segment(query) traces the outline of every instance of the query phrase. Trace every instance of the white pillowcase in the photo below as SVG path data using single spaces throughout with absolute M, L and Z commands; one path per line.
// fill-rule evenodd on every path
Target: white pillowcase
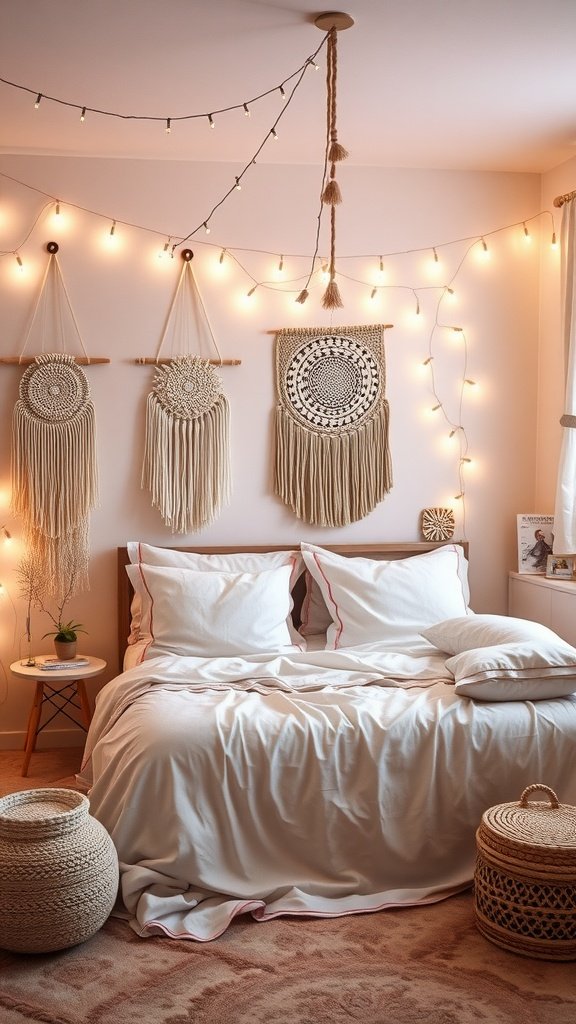
M 220 571 L 236 573 L 254 573 L 286 565 L 292 565 L 290 590 L 304 569 L 303 558 L 298 550 L 285 550 L 269 552 L 202 553 L 181 551 L 173 549 L 158 547 L 140 542 L 128 542 L 127 547 L 128 556 L 132 564 L 144 563 L 148 565 L 189 569 L 200 571 Z M 148 594 L 135 590 L 131 606 L 131 626 L 128 643 L 132 644 L 144 639 L 150 639 L 150 600 Z M 299 638 L 290 618 L 289 626 L 293 642 L 297 643 Z
M 145 658 L 168 653 L 184 656 L 213 657 L 269 652 L 286 652 L 301 649 L 292 643 L 287 621 L 291 610 L 290 584 L 292 569 L 290 564 L 256 573 L 207 572 L 188 569 L 153 566 L 141 563 L 125 567 L 136 592 L 150 603 L 150 645 L 146 650 Z
M 424 554 L 396 560 L 378 560 L 360 557 L 346 557 L 304 542 L 301 546 L 306 567 L 318 584 L 325 603 L 331 614 L 331 623 L 327 632 L 327 650 L 377 642 L 394 642 L 405 645 L 416 639 L 426 627 L 442 620 L 466 615 L 468 611 L 469 591 L 467 579 L 467 563 L 460 545 L 447 545 Z
M 455 676 L 455 692 L 479 700 L 494 701 L 539 700 L 565 696 L 576 692 L 576 650 L 553 634 L 551 639 L 527 640 L 477 648 L 464 651 L 446 660 L 446 667 Z
M 422 632 L 422 636 L 440 650 L 451 655 L 456 655 L 464 651 L 503 644 L 524 641 L 558 641 L 558 635 L 544 625 L 525 619 L 492 614 L 470 614 L 464 617 L 449 619 L 435 624 Z

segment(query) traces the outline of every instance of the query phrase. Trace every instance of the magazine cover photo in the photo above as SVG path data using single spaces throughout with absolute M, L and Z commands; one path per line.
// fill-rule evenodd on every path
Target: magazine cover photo
M 553 553 L 554 527 L 554 515 L 518 514 L 517 519 L 518 541 L 518 573 L 546 574 L 548 556 Z

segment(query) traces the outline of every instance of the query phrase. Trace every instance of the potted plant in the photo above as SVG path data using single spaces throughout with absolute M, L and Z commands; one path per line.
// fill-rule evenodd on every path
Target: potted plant
M 77 635 L 79 632 L 86 633 L 79 622 L 77 623 L 72 620 L 65 622 L 61 621 L 61 614 L 58 619 L 48 613 L 53 622 L 55 629 L 44 634 L 43 639 L 49 636 L 53 637 L 56 656 L 59 660 L 66 661 L 75 658 L 77 646 Z M 61 613 L 62 607 L 58 610 Z
M 36 565 L 30 557 L 26 556 L 21 562 L 18 568 L 22 590 L 20 594 L 27 599 L 26 634 L 29 648 L 31 647 L 31 606 L 36 606 L 50 618 L 54 628 L 43 635 L 42 639 L 50 636 L 54 638 L 54 645 L 56 656 L 59 660 L 69 660 L 75 658 L 78 633 L 86 633 L 81 624 L 73 620 L 65 621 L 63 615 L 64 609 L 75 589 L 76 573 L 72 572 L 71 578 L 67 589 L 54 614 L 44 605 L 45 590 L 39 578 Z M 29 651 L 29 664 L 34 662 Z

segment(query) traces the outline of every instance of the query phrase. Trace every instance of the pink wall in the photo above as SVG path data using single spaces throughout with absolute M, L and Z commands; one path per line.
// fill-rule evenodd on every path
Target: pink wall
M 192 242 L 196 277 L 224 358 L 241 358 L 242 366 L 221 370 L 232 416 L 233 500 L 217 521 L 199 535 L 175 538 L 175 543 L 293 543 L 305 538 L 318 543 L 419 539 L 419 518 L 424 506 L 450 504 L 458 490 L 458 455 L 441 415 L 433 414 L 429 371 L 423 368 L 441 287 L 452 279 L 472 240 L 487 235 L 491 257 L 483 263 L 477 243 L 454 278 L 455 305 L 441 304 L 441 321 L 464 326 L 468 349 L 468 375 L 478 383 L 467 391 L 462 417 L 474 463 L 466 471 L 466 522 L 459 502 L 457 535 L 470 539 L 472 604 L 476 611 L 506 611 L 507 571 L 515 566 L 515 513 L 548 510 L 549 493 L 535 493 L 539 275 L 557 274 L 548 251 L 549 217 L 531 221 L 532 245 L 525 245 L 522 222 L 540 213 L 540 179 L 537 175 L 345 167 L 339 175 L 344 201 L 337 213 L 337 245 L 344 309 L 334 317 L 322 311 L 318 284 L 303 308 L 289 296 L 259 288 L 248 308 L 243 298 L 252 282 L 232 261 L 223 280 L 214 275 L 221 245 L 285 254 L 287 277 L 304 275 L 309 262 L 286 255 L 313 251 L 320 179 L 319 168 L 257 165 L 242 191 L 234 193 L 212 221 L 213 232 Z M 238 167 L 222 164 L 2 156 L 0 170 L 59 198 L 68 227 L 57 232 L 48 209 L 21 250 L 27 273 L 18 273 L 13 255 L 0 262 L 0 300 L 3 312 L 0 354 L 18 354 L 46 261 L 45 243 L 53 238 L 60 242 L 60 265 L 88 353 L 111 357 L 110 365 L 88 369 L 97 418 L 102 503 L 91 519 L 91 591 L 76 598 L 69 610 L 88 627 L 84 648 L 116 664 L 115 548 L 133 538 L 168 545 L 174 540 L 140 488 L 145 403 L 154 371 L 134 365 L 134 357 L 155 354 L 182 261 L 156 258 L 168 234 L 181 236 L 201 222 L 232 181 Z M 375 322 L 395 324 L 386 335 L 388 396 L 391 413 L 390 441 L 395 483 L 391 494 L 368 518 L 344 530 L 317 529 L 302 524 L 273 496 L 270 486 L 274 328 L 299 324 L 314 326 Z M 0 177 L 0 226 L 3 250 L 17 248 L 43 204 L 42 196 Z M 3 603 L 0 622 L 4 667 L 17 657 L 23 617 L 13 570 L 18 558 L 19 523 L 5 514 L 17 543 L 0 552 L 0 577 L 18 608 L 16 628 L 9 600 Z M 435 366 L 443 400 L 455 416 L 462 373 L 461 338 L 444 329 L 434 335 Z M 16 746 L 22 741 L 32 685 L 14 681 L 7 670 L 7 696 L 1 707 L 0 745 Z M 0 499 L 9 500 L 10 418 L 22 371 L 4 367 L 0 373 L 0 392 L 5 428 L 0 439 Z M 278 256 L 237 253 L 255 279 L 272 279 Z M 404 252 L 384 259 L 390 287 L 375 306 L 368 300 L 379 253 Z M 112 218 L 155 230 L 117 228 L 118 250 L 111 254 L 103 246 Z M 432 246 L 438 246 L 443 268 L 435 280 L 429 276 Z M 66 742 L 65 726 L 57 722 L 50 742 Z M 36 616 L 33 626 L 37 643 L 49 624 Z M 422 315 L 416 320 L 413 288 L 418 290 Z M 104 220 L 66 204 L 103 212 Z M 329 247 L 324 230 L 321 253 Z

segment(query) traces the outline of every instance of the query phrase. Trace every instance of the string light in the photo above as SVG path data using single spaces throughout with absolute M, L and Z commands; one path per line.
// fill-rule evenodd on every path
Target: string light
M 481 239 L 481 242 L 484 253 L 488 251 L 488 246 L 483 236 Z
M 23 262 L 19 254 L 15 252 L 15 258 L 18 265 L 21 271 L 23 271 Z
M 285 100 L 286 98 L 286 92 L 282 84 L 281 86 L 280 84 L 279 89 L 282 100 Z
M 248 298 L 252 297 L 258 286 L 258 284 L 255 284 L 247 293 L 246 297 Z
M 468 378 L 465 378 L 464 381 L 465 384 L 470 386 L 474 386 L 476 385 L 476 381 L 472 379 Z
M 58 201 L 56 202 L 55 211 L 55 215 L 59 216 L 60 214 L 60 202 Z
M 84 106 L 78 103 L 66 101 L 53 96 L 49 96 L 28 87 L 0 77 L 0 82 L 13 88 L 36 96 L 34 107 L 37 108 L 43 98 L 49 102 L 74 109 L 90 111 L 105 116 L 124 120 L 157 121 L 165 121 L 162 117 L 147 115 L 134 115 Z M 320 70 L 314 59 L 325 45 L 328 37 L 327 33 L 313 54 L 304 61 L 297 70 L 283 80 L 282 84 L 273 86 L 244 103 L 235 104 L 212 111 L 212 114 L 220 114 L 247 107 L 247 103 L 254 103 L 278 91 L 285 97 L 285 85 L 302 75 L 311 66 L 316 70 Z M 188 120 L 212 116 L 204 113 L 187 113 L 173 120 Z
M 165 130 L 166 134 L 170 134 L 171 132 L 171 118 L 167 118 L 166 122 L 166 126 Z
M 277 139 L 278 141 L 278 135 L 275 129 L 276 128 L 272 128 L 270 133 L 276 141 Z
M 205 230 L 206 235 L 209 235 L 211 231 L 211 229 L 208 224 L 207 221 L 203 221 L 203 226 Z
M 235 177 L 235 189 L 237 190 L 241 190 L 242 187 L 240 181 L 239 176 Z
M 523 224 L 523 229 L 526 242 L 530 242 L 531 240 L 531 236 L 529 231 L 525 222 Z
M 375 287 L 374 287 L 371 292 L 370 298 L 373 299 L 376 297 L 378 289 Z
M 251 114 L 250 110 L 247 103 L 243 104 L 244 113 L 247 118 L 250 118 Z
M 551 246 L 553 249 L 557 249 L 557 244 L 556 233 L 554 230 L 552 234 Z
M 116 225 L 116 220 L 113 220 L 109 233 L 110 237 L 112 237 L 115 235 Z
M 435 263 L 438 263 L 439 261 L 438 252 L 437 254 L 437 250 L 434 246 L 433 251 L 433 258 Z
M 226 249 L 222 249 L 221 254 L 220 252 L 219 263 L 222 264 L 223 264 L 226 253 Z
M 82 107 L 80 118 L 80 123 L 84 123 L 86 115 L 86 107 Z
M 442 408 L 442 404 L 443 403 L 439 402 L 437 404 L 432 407 L 431 411 L 434 412 L 435 412 L 441 409 Z
M 430 355 L 424 360 L 422 365 L 424 366 L 428 366 L 433 360 L 433 356 Z
M 281 254 L 278 266 L 278 271 L 279 273 L 283 273 L 284 265 L 284 258 Z
M 212 114 L 208 114 L 208 119 L 210 128 L 213 129 L 215 128 L 215 123 Z

